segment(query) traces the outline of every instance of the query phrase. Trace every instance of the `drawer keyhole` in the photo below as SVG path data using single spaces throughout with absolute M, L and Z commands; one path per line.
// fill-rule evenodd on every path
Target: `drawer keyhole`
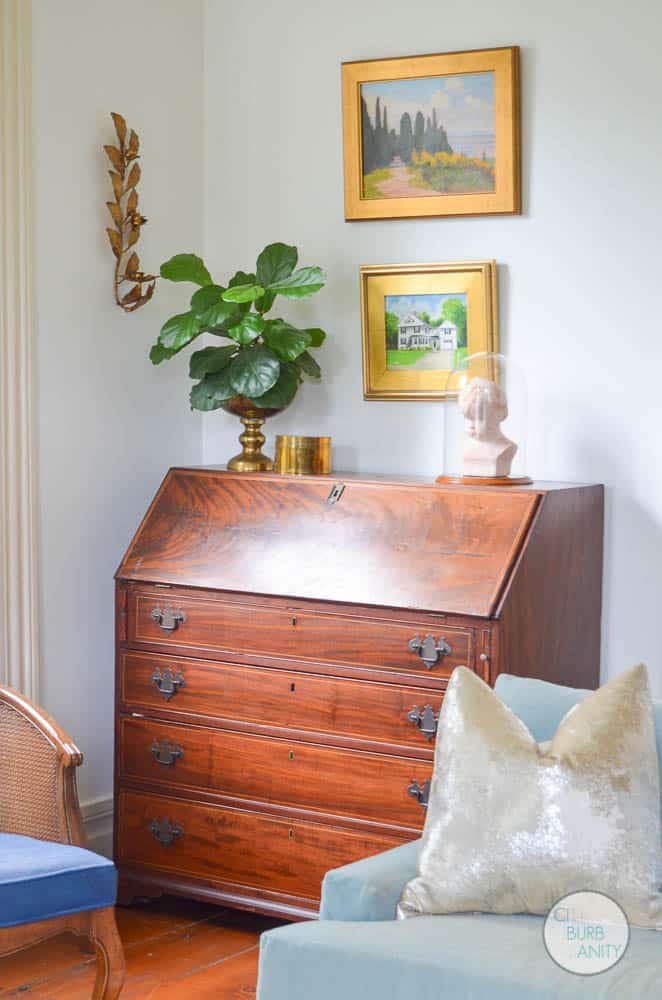
M 293 681 L 290 685 L 290 690 L 291 692 L 295 692 L 296 685 Z
M 296 617 L 292 617 L 291 622 L 293 627 L 297 625 L 297 619 Z
M 288 758 L 290 761 L 294 761 L 295 759 L 295 752 L 292 750 L 290 750 L 288 754 Z
M 288 831 L 288 836 L 290 840 L 293 840 L 295 836 L 294 831 L 291 827 Z

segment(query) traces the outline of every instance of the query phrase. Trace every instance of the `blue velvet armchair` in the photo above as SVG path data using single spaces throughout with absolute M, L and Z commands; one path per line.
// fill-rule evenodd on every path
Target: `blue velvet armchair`
M 66 931 L 88 937 L 97 954 L 97 970 L 93 1000 L 113 1000 L 120 995 L 124 979 L 124 959 L 113 911 L 117 888 L 117 875 L 113 863 L 85 849 L 85 837 L 78 803 L 75 772 L 82 759 L 81 753 L 56 723 L 19 693 L 0 686 L 0 958 Z
M 528 915 L 452 914 L 395 921 L 395 908 L 404 883 L 415 875 L 419 841 L 329 872 L 323 882 L 320 921 L 281 927 L 261 936 L 258 1000 L 561 1000 L 608 998 L 612 1000 L 656 1000 L 662 996 L 662 932 L 633 929 L 629 948 L 619 964 L 599 975 L 584 977 L 567 972 L 550 960 L 542 941 L 542 918 Z M 495 687 L 502 699 L 522 718 L 538 741 L 550 740 L 565 713 L 589 693 L 540 681 L 501 675 Z M 655 705 L 659 757 L 662 762 L 662 704 Z

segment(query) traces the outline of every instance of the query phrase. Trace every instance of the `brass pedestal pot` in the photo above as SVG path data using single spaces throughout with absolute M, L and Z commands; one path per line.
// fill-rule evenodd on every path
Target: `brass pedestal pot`
M 283 408 L 259 408 L 250 400 L 243 396 L 239 395 L 232 398 L 223 404 L 223 409 L 239 417 L 245 429 L 239 437 L 243 450 L 228 462 L 228 469 L 240 472 L 249 472 L 272 471 L 274 467 L 273 460 L 266 455 L 261 450 L 266 440 L 261 428 L 266 418 L 281 412 Z

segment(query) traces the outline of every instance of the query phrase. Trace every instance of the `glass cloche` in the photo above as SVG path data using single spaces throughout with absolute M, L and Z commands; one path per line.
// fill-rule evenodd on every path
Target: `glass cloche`
M 464 358 L 448 374 L 446 385 L 444 472 L 438 481 L 499 485 L 514 485 L 528 483 L 526 445 L 528 430 L 528 396 L 525 378 L 520 368 L 501 353 L 478 353 Z

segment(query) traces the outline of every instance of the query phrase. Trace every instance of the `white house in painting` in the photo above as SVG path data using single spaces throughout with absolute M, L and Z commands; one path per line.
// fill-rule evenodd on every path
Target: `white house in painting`
M 415 313 L 409 313 L 401 319 L 398 328 L 398 349 L 402 350 L 417 349 L 430 349 L 434 351 L 445 350 L 455 350 L 457 346 L 457 326 L 447 319 L 438 327 L 431 326 Z

